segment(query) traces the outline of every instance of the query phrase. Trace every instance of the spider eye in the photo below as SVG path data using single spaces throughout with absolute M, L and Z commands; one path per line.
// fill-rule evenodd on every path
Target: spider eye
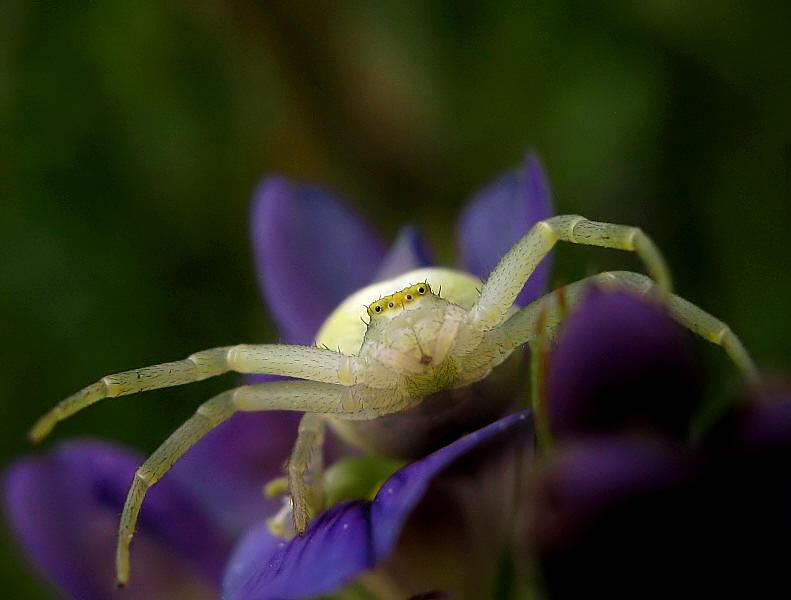
M 389 309 L 390 308 L 393 308 L 395 305 L 396 304 L 392 301 L 391 300 L 388 304 Z
M 407 294 L 405 298 L 407 301 L 411 301 L 413 298 L 411 294 Z
M 374 311 L 378 313 L 381 312 L 382 308 L 380 305 L 376 305 L 374 308 Z
M 419 294 L 425 294 L 426 289 L 425 288 L 424 286 L 420 286 L 417 291 L 418 291 Z

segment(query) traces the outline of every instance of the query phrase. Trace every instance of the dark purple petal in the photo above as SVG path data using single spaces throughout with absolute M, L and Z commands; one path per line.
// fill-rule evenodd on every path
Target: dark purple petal
M 336 505 L 318 517 L 311 525 L 305 535 L 287 542 L 273 538 L 264 525 L 255 528 L 241 541 L 228 564 L 223 584 L 223 600 L 251 600 L 275 598 L 298 598 L 335 589 L 355 574 L 372 566 L 376 562 L 371 548 L 368 503 L 352 501 Z
M 516 430 L 523 432 L 532 431 L 532 417 L 525 411 L 506 417 L 477 431 L 463 437 L 451 444 L 401 469 L 387 480 L 375 497 L 371 508 L 372 532 L 376 557 L 381 557 L 387 554 L 396 541 L 406 518 L 423 495 L 427 487 L 434 477 L 455 461 L 478 446 L 488 443 L 494 438 L 504 437 Z
M 226 565 L 222 586 L 222 599 L 227 600 L 244 598 L 249 596 L 245 588 L 255 586 L 257 579 L 266 571 L 262 568 L 273 555 L 276 549 L 285 545 L 285 541 L 273 536 L 265 522 L 261 523 L 251 528 L 247 533 L 237 544 Z
M 240 413 L 212 431 L 186 454 L 174 467 L 169 476 L 178 480 L 216 521 L 228 535 L 235 539 L 251 526 L 276 512 L 282 500 L 265 497 L 262 492 L 265 483 L 284 474 L 283 467 L 290 453 L 297 435 L 297 426 L 301 415 L 293 412 Z
M 787 476 L 791 463 L 791 389 L 753 389 L 749 398 L 735 407 L 715 428 L 705 445 L 708 460 L 702 481 L 707 495 L 705 502 L 712 561 L 716 563 L 718 572 L 729 572 L 727 596 L 736 590 L 746 597 L 772 597 L 776 590 L 787 586 L 787 552 L 777 550 L 786 547 L 791 536 L 791 479 Z
M 384 483 L 373 502 L 357 501 L 343 503 L 332 507 L 313 521 L 304 536 L 295 538 L 287 543 L 278 543 L 261 527 L 254 529 L 238 546 L 229 564 L 224 583 L 224 599 L 229 600 L 255 600 L 274 597 L 293 597 L 328 592 L 349 580 L 361 571 L 373 567 L 391 552 L 406 521 L 436 476 L 464 460 L 475 450 L 489 444 L 497 450 L 505 440 L 517 437 L 524 443 L 529 443 L 533 420 L 524 412 L 509 416 L 478 431 L 463 437 L 446 447 L 400 470 Z
M 6 511 L 11 527 L 32 560 L 57 586 L 72 596 L 87 600 L 113 598 L 145 599 L 156 598 L 210 598 L 215 595 L 223 564 L 229 549 L 229 542 L 180 487 L 166 478 L 149 492 L 141 512 L 138 529 L 132 549 L 132 576 L 129 586 L 121 594 L 116 591 L 114 576 L 114 560 L 118 521 L 126 494 L 135 470 L 141 461 L 140 457 L 118 447 L 100 442 L 69 442 L 44 455 L 26 458 L 15 463 L 5 474 L 3 483 Z
M 269 177 L 260 184 L 254 195 L 251 219 L 252 237 L 258 278 L 268 305 L 285 340 L 292 343 L 311 343 L 321 323 L 346 296 L 370 282 L 384 254 L 383 243 L 363 220 L 328 192 L 318 187 L 294 182 L 282 177 Z
M 385 280 L 419 268 L 434 264 L 433 254 L 420 230 L 412 226 L 404 226 L 399 232 L 395 241 L 388 251 L 378 268 L 374 277 L 375 281 Z
M 547 384 L 548 409 L 550 426 L 556 436 L 565 436 L 589 432 L 630 428 L 655 428 L 683 438 L 688 432 L 690 418 L 699 400 L 699 375 L 687 344 L 687 334 L 660 309 L 649 301 L 626 293 L 603 293 L 593 289 L 563 326 L 556 347 L 551 356 Z
M 505 174 L 475 194 L 470 203 L 460 218 L 457 230 L 457 240 L 462 266 L 469 272 L 485 280 L 500 259 L 536 222 L 551 216 L 553 212 L 552 196 L 547 178 L 537 156 L 529 153 L 522 167 Z M 551 261 L 549 257 L 540 263 L 517 298 L 517 304 L 525 305 L 542 295 L 546 290 L 549 270 Z
M 496 585 L 502 585 L 503 559 L 522 542 L 521 527 L 526 484 L 533 466 L 534 439 L 531 420 L 524 427 L 514 427 L 504 434 L 482 441 L 434 476 L 413 508 L 405 517 L 391 549 L 365 581 L 380 580 L 397 583 L 397 597 L 409 597 L 430 590 L 442 591 L 455 598 L 485 598 L 491 596 Z M 526 573 L 515 563 L 513 575 L 525 578 Z M 373 530 L 382 533 L 380 540 L 386 539 L 387 529 L 382 527 Z
M 548 598 L 607 597 L 672 597 L 664 594 L 688 588 L 704 557 L 697 527 L 701 513 L 693 487 L 693 463 L 681 449 L 666 441 L 648 438 L 629 437 L 594 439 L 562 447 L 546 466 L 528 510 L 532 523 L 532 537 Z
M 781 389 L 761 390 L 757 398 L 752 398 L 748 403 L 737 410 L 737 423 L 735 427 L 733 443 L 736 450 L 746 453 L 760 453 L 791 450 L 791 389 Z
M 662 488 L 680 480 L 688 468 L 685 458 L 679 449 L 665 441 L 640 438 L 616 437 L 593 440 L 566 446 L 553 458 L 543 476 L 541 488 L 542 514 L 536 517 L 540 538 L 550 542 L 567 539 L 575 530 L 590 524 L 600 512 L 623 499 Z

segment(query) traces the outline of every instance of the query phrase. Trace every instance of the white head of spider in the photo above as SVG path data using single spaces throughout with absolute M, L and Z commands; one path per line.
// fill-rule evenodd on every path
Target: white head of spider
M 315 347 L 274 344 L 221 347 L 195 353 L 186 359 L 109 375 L 66 398 L 34 425 L 29 436 L 34 442 L 43 439 L 59 421 L 104 398 L 193 382 L 226 372 L 284 375 L 295 379 L 236 387 L 207 401 L 136 471 L 120 521 L 116 563 L 118 583 L 125 584 L 129 577 L 129 546 L 146 490 L 158 481 L 177 459 L 208 432 L 238 411 L 294 410 L 304 413 L 288 467 L 288 489 L 292 499 L 293 529 L 304 533 L 311 515 L 322 509 L 306 485 L 305 473 L 315 473 L 325 423 L 331 424 L 347 441 L 393 454 L 414 455 L 433 434 L 438 423 L 462 422 L 464 414 L 482 415 L 480 403 L 489 401 L 484 393 L 475 406 L 457 402 L 457 394 L 442 395 L 443 400 L 427 407 L 438 392 L 489 380 L 491 372 L 519 347 L 537 338 L 545 339 L 555 331 L 567 305 L 573 305 L 589 284 L 627 289 L 637 294 L 655 293 L 679 322 L 724 348 L 746 375 L 753 375 L 755 366 L 737 338 L 723 323 L 693 305 L 670 294 L 670 278 L 662 256 L 648 237 L 635 227 L 589 221 L 578 215 L 557 216 L 538 223 L 502 257 L 485 282 L 465 273 L 441 268 L 422 269 L 360 289 L 342 302 L 321 327 Z M 630 272 L 604 273 L 567 286 L 562 294 L 551 293 L 525 307 L 514 306 L 515 299 L 537 265 L 558 240 L 637 252 L 652 278 Z

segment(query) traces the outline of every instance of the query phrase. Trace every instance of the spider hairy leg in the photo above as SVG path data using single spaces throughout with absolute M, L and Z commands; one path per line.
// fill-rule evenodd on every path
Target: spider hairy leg
M 318 347 L 276 344 L 242 345 L 215 348 L 194 353 L 184 360 L 159 364 L 109 375 L 66 398 L 38 420 L 31 429 L 28 436 L 33 443 L 39 442 L 49 434 L 56 424 L 83 409 L 101 400 L 151 390 L 195 382 L 232 371 L 243 373 L 280 375 L 334 384 L 351 385 L 357 383 L 357 373 L 361 371 L 357 358 Z
M 591 221 L 577 215 L 562 215 L 538 222 L 503 256 L 484 284 L 478 303 L 472 310 L 473 318 L 483 330 L 488 330 L 501 323 L 530 275 L 558 241 L 632 251 L 638 254 L 650 275 L 654 278 L 661 289 L 669 293 L 672 287 L 670 274 L 664 259 L 655 244 L 639 228 L 614 224 Z
M 653 295 L 666 306 L 671 317 L 679 323 L 701 337 L 715 344 L 720 345 L 746 378 L 753 379 L 758 375 L 753 361 L 739 339 L 725 323 L 688 301 L 676 295 L 665 295 L 653 280 L 641 274 L 630 272 L 605 272 L 573 283 L 565 287 L 565 301 L 573 307 L 581 299 L 592 284 L 609 290 L 620 289 L 640 295 Z M 533 340 L 539 327 L 542 334 L 553 338 L 561 322 L 563 311 L 557 294 L 550 293 L 520 310 L 504 323 L 485 335 L 485 343 L 494 347 L 514 348 Z
M 292 501 L 292 516 L 295 531 L 300 535 L 304 533 L 310 520 L 323 507 L 323 465 L 322 446 L 324 438 L 324 420 L 320 415 L 312 413 L 306 413 L 300 421 L 298 429 L 298 436 L 288 463 L 288 488 Z M 309 470 L 312 483 L 309 490 L 304 477 Z
M 757 379 L 758 371 L 752 359 L 741 341 L 733 332 L 728 325 L 683 298 L 674 295 L 669 298 L 669 310 L 676 320 L 700 336 L 715 344 L 721 346 L 736 365 L 748 379 Z
M 119 526 L 118 544 L 116 554 L 116 570 L 118 586 L 123 586 L 128 582 L 130 573 L 129 550 L 138 516 L 147 490 L 161 479 L 165 474 L 184 453 L 210 431 L 239 411 L 289 410 L 310 413 L 329 414 L 348 419 L 369 419 L 384 413 L 400 410 L 401 406 L 396 400 L 397 392 L 393 391 L 389 394 L 361 386 L 349 387 L 318 382 L 302 381 L 278 381 L 239 387 L 223 392 L 201 405 L 193 416 L 172 433 L 135 473 L 124 507 Z M 391 404 L 375 405 L 382 397 L 390 399 Z
M 146 493 L 172 466 L 184 453 L 210 431 L 231 417 L 236 411 L 233 401 L 233 389 L 218 395 L 201 405 L 194 414 L 173 433 L 166 440 L 136 471 L 126 499 L 119 524 L 118 541 L 116 552 L 116 574 L 119 587 L 128 584 L 130 567 L 129 550 L 139 513 Z

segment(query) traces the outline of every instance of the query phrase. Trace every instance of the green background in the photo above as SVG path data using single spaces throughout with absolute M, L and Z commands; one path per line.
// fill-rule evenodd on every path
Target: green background
M 253 277 L 247 219 L 251 190 L 261 176 L 272 171 L 321 182 L 341 192 L 389 238 L 407 220 L 424 227 L 443 261 L 452 262 L 455 217 L 471 192 L 534 148 L 542 157 L 555 189 L 557 210 L 642 226 L 666 253 L 681 294 L 728 321 L 769 373 L 783 374 L 791 354 L 789 225 L 791 221 L 791 50 L 788 43 L 789 3 L 716 1 L 574 2 L 395 2 L 295 3 L 102 1 L 93 3 L 35 3 L 7 0 L 0 5 L 0 333 L 4 350 L 0 364 L 0 462 L 30 451 L 23 436 L 33 419 L 63 396 L 107 373 L 180 357 L 204 347 L 277 338 Z M 232 378 L 101 404 L 60 427 L 54 437 L 99 435 L 150 451 L 204 399 Z M 0 578 L 7 598 L 51 598 L 4 531 L 0 545 Z M 634 257 L 592 249 L 561 248 L 554 281 L 566 283 L 603 268 L 639 268 Z M 734 373 L 720 354 L 698 345 L 714 380 L 709 395 L 719 398 L 735 387 Z

